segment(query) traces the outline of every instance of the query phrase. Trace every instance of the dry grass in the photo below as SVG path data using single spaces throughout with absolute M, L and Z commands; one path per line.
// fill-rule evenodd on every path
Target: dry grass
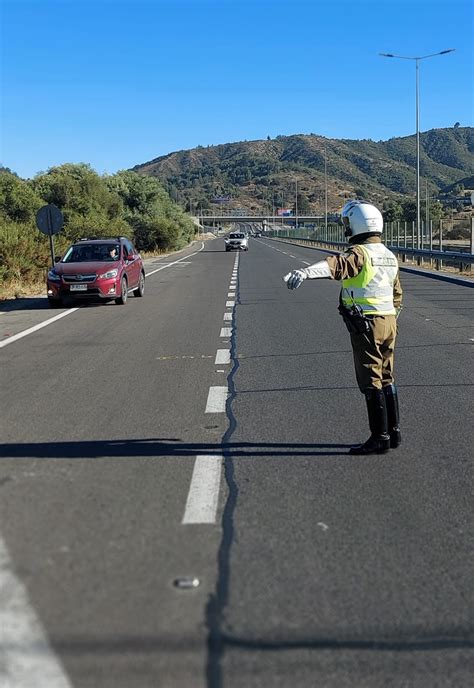
M 31 283 L 19 280 L 12 280 L 0 285 L 0 301 L 11 299 L 33 296 L 46 295 L 46 285 L 44 281 L 35 281 Z

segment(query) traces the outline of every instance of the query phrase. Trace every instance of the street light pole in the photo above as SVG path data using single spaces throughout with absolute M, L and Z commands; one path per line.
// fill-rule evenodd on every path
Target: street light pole
M 326 242 L 328 239 L 328 200 L 327 177 L 327 149 L 325 143 L 324 150 L 324 167 L 325 189 L 325 236 Z
M 417 218 L 416 222 L 417 228 L 417 249 L 421 248 L 420 247 L 421 217 L 420 210 L 420 153 L 419 118 L 419 61 L 430 58 L 435 56 L 447 54 L 455 51 L 455 49 L 448 49 L 436 53 L 423 56 L 406 56 L 384 53 L 379 53 L 379 55 L 384 57 L 402 59 L 415 61 L 416 65 L 416 212 Z
M 295 179 L 295 230 L 297 230 L 298 226 L 298 181 L 299 180 Z

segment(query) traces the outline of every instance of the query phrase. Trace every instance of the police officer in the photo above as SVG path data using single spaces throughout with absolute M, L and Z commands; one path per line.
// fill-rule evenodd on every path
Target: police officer
M 385 247 L 381 240 L 383 221 L 380 211 L 369 202 L 358 200 L 349 200 L 342 210 L 342 219 L 350 246 L 343 254 L 331 256 L 306 268 L 294 270 L 284 277 L 289 289 L 298 288 L 305 279 L 329 278 L 342 281 L 339 310 L 350 332 L 356 376 L 358 385 L 366 400 L 371 435 L 367 441 L 350 449 L 350 454 L 379 454 L 399 446 L 401 439 L 399 416 L 398 397 L 393 375 L 394 351 L 397 329 L 396 321 L 402 306 L 402 291 L 399 279 L 398 263 L 394 254 Z

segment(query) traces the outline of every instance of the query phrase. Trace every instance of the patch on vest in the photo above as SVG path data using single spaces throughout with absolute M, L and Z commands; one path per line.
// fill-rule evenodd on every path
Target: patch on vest
M 371 257 L 371 263 L 373 266 L 396 267 L 398 267 L 398 263 L 396 259 L 392 257 L 385 257 Z

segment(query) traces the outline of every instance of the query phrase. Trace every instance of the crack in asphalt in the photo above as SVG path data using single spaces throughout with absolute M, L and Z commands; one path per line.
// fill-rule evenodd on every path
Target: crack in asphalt
M 232 366 L 227 379 L 229 392 L 226 404 L 226 413 L 228 420 L 228 427 L 222 439 L 224 463 L 224 476 L 227 484 L 228 494 L 222 517 L 222 537 L 218 553 L 218 572 L 215 593 L 211 595 L 206 607 L 206 626 L 208 630 L 207 647 L 206 677 L 208 688 L 222 688 L 222 661 L 226 644 L 226 638 L 222 628 L 224 611 L 228 603 L 229 596 L 230 562 L 231 553 L 234 536 L 234 516 L 237 504 L 239 490 L 235 479 L 235 470 L 234 461 L 230 445 L 231 439 L 237 427 L 237 421 L 233 413 L 232 404 L 236 396 L 235 383 L 234 379 L 240 365 L 236 350 L 237 323 L 236 310 L 240 302 L 239 274 L 237 278 L 235 303 L 232 310 L 233 320 L 233 328 L 230 343 L 230 355 Z

